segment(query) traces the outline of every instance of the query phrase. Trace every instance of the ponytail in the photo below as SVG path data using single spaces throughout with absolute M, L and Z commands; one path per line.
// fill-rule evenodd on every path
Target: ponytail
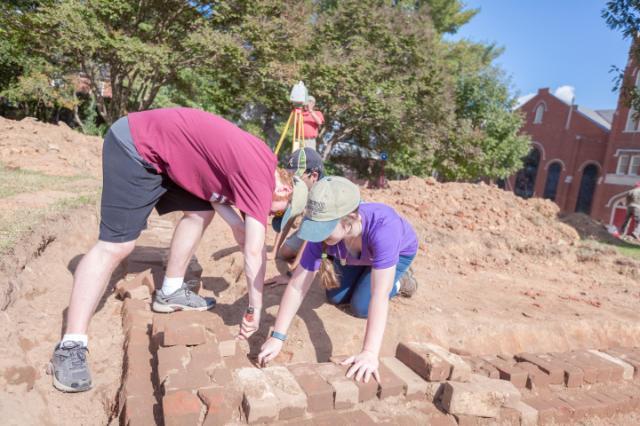
M 328 256 L 326 252 L 327 244 L 323 242 L 322 247 L 322 257 L 320 269 L 320 281 L 324 288 L 328 290 L 338 288 L 339 284 L 338 278 L 336 274 L 333 262 L 333 259 Z

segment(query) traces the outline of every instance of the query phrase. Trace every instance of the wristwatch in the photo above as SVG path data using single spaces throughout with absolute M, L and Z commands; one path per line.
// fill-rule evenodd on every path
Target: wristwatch
M 285 334 L 274 331 L 271 332 L 271 337 L 275 338 L 284 342 L 287 338 L 287 335 Z

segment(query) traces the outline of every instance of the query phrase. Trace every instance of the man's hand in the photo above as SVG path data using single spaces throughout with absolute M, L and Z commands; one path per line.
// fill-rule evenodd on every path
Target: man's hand
M 347 372 L 347 377 L 350 378 L 354 377 L 356 381 L 361 381 L 368 383 L 372 375 L 380 383 L 380 378 L 378 369 L 379 367 L 379 363 L 378 356 L 371 351 L 363 350 L 360 354 L 350 357 L 341 363 L 344 365 L 351 365 Z
M 266 366 L 266 364 L 274 359 L 280 352 L 283 346 L 284 341 L 271 337 L 261 346 L 261 351 L 258 356 L 258 362 L 260 366 Z
M 261 308 L 249 308 L 243 316 L 241 324 L 240 331 L 238 338 L 242 340 L 246 340 L 258 330 L 260 324 Z M 249 309 L 253 309 L 250 314 Z

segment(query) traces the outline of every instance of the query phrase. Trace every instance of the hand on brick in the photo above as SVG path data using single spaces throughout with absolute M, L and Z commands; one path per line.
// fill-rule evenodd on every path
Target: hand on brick
M 363 350 L 360 354 L 350 357 L 341 363 L 344 365 L 351 365 L 347 372 L 347 377 L 350 378 L 354 377 L 356 381 L 361 381 L 368 383 L 372 375 L 380 383 L 380 377 L 378 369 L 379 367 L 379 363 L 378 356 L 371 351 Z
M 258 361 L 259 365 L 264 366 L 277 357 L 281 350 L 283 346 L 283 341 L 276 338 L 271 337 L 261 346 L 261 351 L 258 356 Z
M 250 315 L 245 314 L 242 319 L 240 331 L 238 338 L 246 340 L 247 339 L 258 330 L 260 322 L 260 309 L 256 308 L 254 312 Z

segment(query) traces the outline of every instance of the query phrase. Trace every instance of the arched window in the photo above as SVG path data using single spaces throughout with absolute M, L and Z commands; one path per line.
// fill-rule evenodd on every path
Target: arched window
M 524 159 L 523 163 L 523 167 L 516 175 L 514 192 L 517 195 L 525 199 L 533 196 L 535 191 L 535 185 L 540 159 L 541 158 L 540 151 L 534 147 Z
M 594 164 L 588 164 L 583 170 L 583 174 L 581 179 L 575 211 L 589 215 L 591 211 L 593 196 L 595 191 L 598 175 L 598 166 Z
M 560 176 L 562 169 L 562 165 L 558 162 L 554 162 L 548 167 L 547 178 L 545 185 L 543 196 L 545 199 L 549 199 L 555 201 L 556 194 Z
M 545 108 L 544 104 L 540 104 L 535 108 L 535 113 L 534 124 L 538 124 L 542 123 L 543 117 L 544 112 Z

